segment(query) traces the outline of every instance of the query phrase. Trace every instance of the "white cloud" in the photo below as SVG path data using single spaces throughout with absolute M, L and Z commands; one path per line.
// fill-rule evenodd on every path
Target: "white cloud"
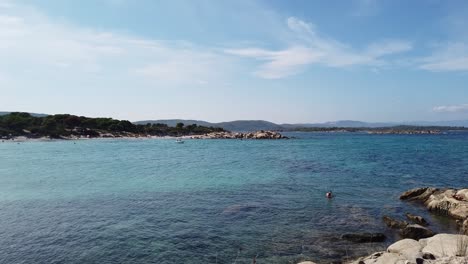
M 126 78 L 137 78 L 147 77 L 153 81 L 175 84 L 199 82 L 200 77 L 207 81 L 218 78 L 216 74 L 223 71 L 223 66 L 226 56 L 215 52 L 209 48 L 199 47 L 185 41 L 172 41 L 154 40 L 117 33 L 93 30 L 55 21 L 47 17 L 37 10 L 27 6 L 15 5 L 0 1 L 0 19 L 0 70 L 8 73 L 31 72 L 39 75 L 56 74 L 65 72 L 71 76 L 70 82 L 76 82 L 83 78 L 82 74 L 98 74 L 104 72 L 123 78 L 122 74 L 126 74 Z
M 435 112 L 444 113 L 451 113 L 464 112 L 468 112 L 468 104 L 463 104 L 459 105 L 455 105 L 441 106 L 437 106 L 433 108 L 434 113 Z
M 252 58 L 262 61 L 266 61 L 259 68 L 255 73 L 257 76 L 268 79 L 282 78 L 300 72 L 304 66 L 312 64 L 320 64 L 332 67 L 344 67 L 356 65 L 369 65 L 376 66 L 386 64 L 382 57 L 407 51 L 413 48 L 410 42 L 399 40 L 388 40 L 374 43 L 370 45 L 362 51 L 357 51 L 347 45 L 333 39 L 320 36 L 317 32 L 314 25 L 305 22 L 294 17 L 289 17 L 286 22 L 289 29 L 295 33 L 295 43 L 286 49 L 280 50 L 271 50 L 255 48 L 233 49 L 229 49 L 225 50 L 226 53 L 243 57 Z
M 449 43 L 438 47 L 434 53 L 430 56 L 422 59 L 422 63 L 420 68 L 427 70 L 434 71 L 468 71 L 468 44 L 460 42 L 456 42 L 454 43 Z

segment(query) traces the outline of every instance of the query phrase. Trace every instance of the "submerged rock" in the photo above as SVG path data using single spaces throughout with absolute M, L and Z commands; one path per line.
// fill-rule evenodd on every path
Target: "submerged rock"
M 251 203 L 247 204 L 237 204 L 229 206 L 224 209 L 222 213 L 224 215 L 232 215 L 242 213 L 250 212 L 255 210 L 259 208 L 261 206 L 258 204 L 254 203 Z
M 400 221 L 392 218 L 388 216 L 383 216 L 383 220 L 386 225 L 391 228 L 400 229 L 404 228 L 409 224 L 405 221 Z
M 409 225 L 402 229 L 400 233 L 402 237 L 407 238 L 416 239 L 427 238 L 435 235 L 435 233 L 431 230 L 427 228 L 417 224 L 411 224 L 413 225 Z
M 352 233 L 348 234 L 344 234 L 341 236 L 341 240 L 342 239 L 350 241 L 357 243 L 361 243 L 378 242 L 383 242 L 386 238 L 384 234 L 380 233 Z
M 411 221 L 417 224 L 424 226 L 428 226 L 429 224 L 423 217 L 415 215 L 408 213 L 406 213 L 406 217 Z

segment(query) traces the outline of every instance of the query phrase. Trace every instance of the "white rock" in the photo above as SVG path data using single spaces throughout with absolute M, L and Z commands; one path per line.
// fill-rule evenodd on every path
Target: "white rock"
M 386 252 L 381 255 L 377 258 L 367 258 L 359 260 L 362 261 L 366 264 L 391 264 L 389 263 L 396 264 L 406 264 L 408 263 L 407 259 L 403 256 L 399 254 L 395 253 L 390 253 Z M 359 261 L 355 262 L 353 263 L 359 263 Z
M 412 260 L 417 258 L 416 257 L 420 254 L 422 248 L 421 244 L 417 241 L 412 239 L 403 239 L 389 246 L 387 250 L 390 253 L 395 253 L 403 255 L 406 259 Z
M 427 252 L 433 254 L 436 258 L 445 257 L 452 257 L 456 256 L 459 252 L 462 241 L 464 241 L 465 245 L 468 244 L 468 236 L 461 235 L 447 234 L 439 234 L 430 238 L 422 239 L 422 243 L 427 243 L 422 250 L 423 253 Z

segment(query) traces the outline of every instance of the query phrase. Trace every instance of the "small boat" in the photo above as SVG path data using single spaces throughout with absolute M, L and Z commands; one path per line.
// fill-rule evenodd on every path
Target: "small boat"
M 185 142 L 183 140 L 179 139 L 178 138 L 175 142 L 179 144 L 183 144 Z

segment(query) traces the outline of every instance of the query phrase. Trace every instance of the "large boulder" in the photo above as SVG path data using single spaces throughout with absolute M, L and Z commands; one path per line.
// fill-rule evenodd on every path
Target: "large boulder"
M 468 236 L 463 235 L 447 234 L 439 234 L 432 237 L 425 239 L 420 239 L 420 244 L 423 245 L 422 252 L 430 253 L 436 257 L 436 259 L 442 257 L 455 257 L 453 256 L 463 257 L 468 255 Z
M 340 239 L 342 239 L 350 241 L 357 243 L 362 243 L 379 242 L 383 242 L 386 238 L 384 234 L 380 233 L 351 233 L 347 234 L 343 234 Z
M 351 263 L 354 264 L 408 264 L 407 259 L 403 256 L 399 254 L 395 253 L 383 252 L 378 252 L 364 258 L 361 258 Z
M 401 236 L 405 238 L 417 239 L 426 238 L 436 235 L 435 234 L 432 230 L 417 224 L 413 224 L 407 226 L 400 231 Z
M 411 239 L 407 239 L 401 240 L 389 246 L 386 252 L 378 252 L 351 262 L 353 264 L 405 264 L 427 264 L 464 264 L 468 263 L 468 252 L 464 252 L 461 250 L 464 241 L 466 241 L 464 249 L 468 244 L 468 236 L 445 234 L 439 234 L 430 238 L 422 239 L 418 241 Z
M 387 251 L 391 253 L 395 253 L 403 255 L 406 259 L 415 259 L 421 255 L 422 258 L 422 256 L 420 253 L 422 248 L 421 244 L 417 241 L 413 239 L 405 239 L 398 241 L 390 246 L 388 247 Z

